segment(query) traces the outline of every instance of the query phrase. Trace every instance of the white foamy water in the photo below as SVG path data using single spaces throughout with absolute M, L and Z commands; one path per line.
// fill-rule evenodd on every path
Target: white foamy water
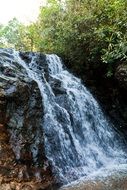
M 14 52 L 14 57 L 16 62 L 25 69 L 29 77 L 35 81 L 36 81 L 40 90 L 42 98 L 42 102 L 44 109 L 44 114 L 42 117 L 44 135 L 45 143 L 45 153 L 53 168 L 53 171 L 57 179 L 63 183 L 68 183 L 85 176 L 86 178 L 98 175 L 98 172 L 106 170 L 103 168 L 111 168 L 112 165 L 116 167 L 122 164 L 126 164 L 126 156 L 123 150 L 124 148 L 124 144 L 123 140 L 116 132 L 113 128 L 112 124 L 107 120 L 97 102 L 92 95 L 85 86 L 81 83 L 81 81 L 66 70 L 65 70 L 60 58 L 56 55 L 45 55 L 45 59 L 42 61 L 39 53 L 29 54 L 29 57 L 31 61 L 27 63 L 20 57 L 18 52 Z

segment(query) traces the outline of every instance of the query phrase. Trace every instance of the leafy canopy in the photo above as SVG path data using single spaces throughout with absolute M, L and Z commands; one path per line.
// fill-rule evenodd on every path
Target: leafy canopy
M 73 68 L 81 70 L 88 66 L 96 67 L 101 66 L 102 63 L 107 65 L 108 71 L 108 75 L 111 75 L 112 73 L 113 66 L 117 60 L 127 60 L 127 1 L 123 0 L 48 0 L 46 7 L 41 7 L 38 19 L 35 23 L 31 23 L 29 26 L 25 26 L 16 19 L 10 21 L 7 26 L 0 25 L 0 45 L 4 47 L 13 47 L 17 49 L 26 50 L 30 50 L 40 51 L 44 52 L 49 53 L 53 52 L 65 57 L 72 63 Z

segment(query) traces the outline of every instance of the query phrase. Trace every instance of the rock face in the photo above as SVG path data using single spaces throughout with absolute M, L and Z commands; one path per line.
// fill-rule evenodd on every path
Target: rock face
M 127 89 L 127 64 L 125 63 L 126 64 L 122 64 L 117 67 L 115 74 L 115 76 L 119 83 L 123 88 Z
M 12 50 L 6 50 L 0 49 L 0 177 L 1 189 L 35 189 L 39 188 L 43 189 L 50 185 L 53 180 L 50 168 L 47 160 L 45 156 L 44 148 L 43 143 L 44 143 L 42 126 L 41 125 L 41 121 L 43 113 L 43 108 L 41 103 L 42 99 L 36 82 L 32 81 L 28 76 L 24 69 L 18 65 L 13 57 Z M 41 149 L 42 151 L 38 151 Z
M 106 113 L 107 114 L 118 129 L 121 133 L 122 131 L 124 135 L 127 135 L 127 86 L 127 63 L 121 63 L 118 60 L 113 68 L 113 74 L 110 78 L 106 76 L 107 67 L 104 67 L 104 64 L 94 69 L 91 67 L 86 70 L 83 74 L 80 74 L 80 76 L 87 86 L 98 100 L 101 105 Z

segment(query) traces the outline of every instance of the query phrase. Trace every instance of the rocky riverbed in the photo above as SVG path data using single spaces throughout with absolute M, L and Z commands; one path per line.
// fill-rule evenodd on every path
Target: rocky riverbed
M 60 190 L 127 190 L 127 165 L 122 165 L 124 166 L 120 166 L 119 169 L 113 171 L 109 170 L 104 170 L 102 173 L 98 174 L 98 177 L 91 176 L 91 179 L 85 178 L 70 184 L 59 189 Z

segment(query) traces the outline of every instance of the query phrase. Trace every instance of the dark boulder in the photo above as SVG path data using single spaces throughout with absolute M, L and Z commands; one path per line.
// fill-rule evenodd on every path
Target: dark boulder
M 127 64 L 125 63 L 120 65 L 119 65 L 116 70 L 115 75 L 116 78 L 121 86 L 122 87 L 126 89 L 127 89 Z
M 42 121 L 43 112 L 42 99 L 39 89 L 36 82 L 30 79 L 27 74 L 23 67 L 18 64 L 12 54 L 12 50 L 8 50 L 0 49 L 0 189 L 40 189 L 44 189 L 48 187 L 53 183 L 53 179 L 50 167 L 46 158 L 44 148 L 44 143 Z M 22 53 L 22 55 L 28 62 L 28 55 Z M 25 186 L 29 187 L 30 188 L 25 188 Z

